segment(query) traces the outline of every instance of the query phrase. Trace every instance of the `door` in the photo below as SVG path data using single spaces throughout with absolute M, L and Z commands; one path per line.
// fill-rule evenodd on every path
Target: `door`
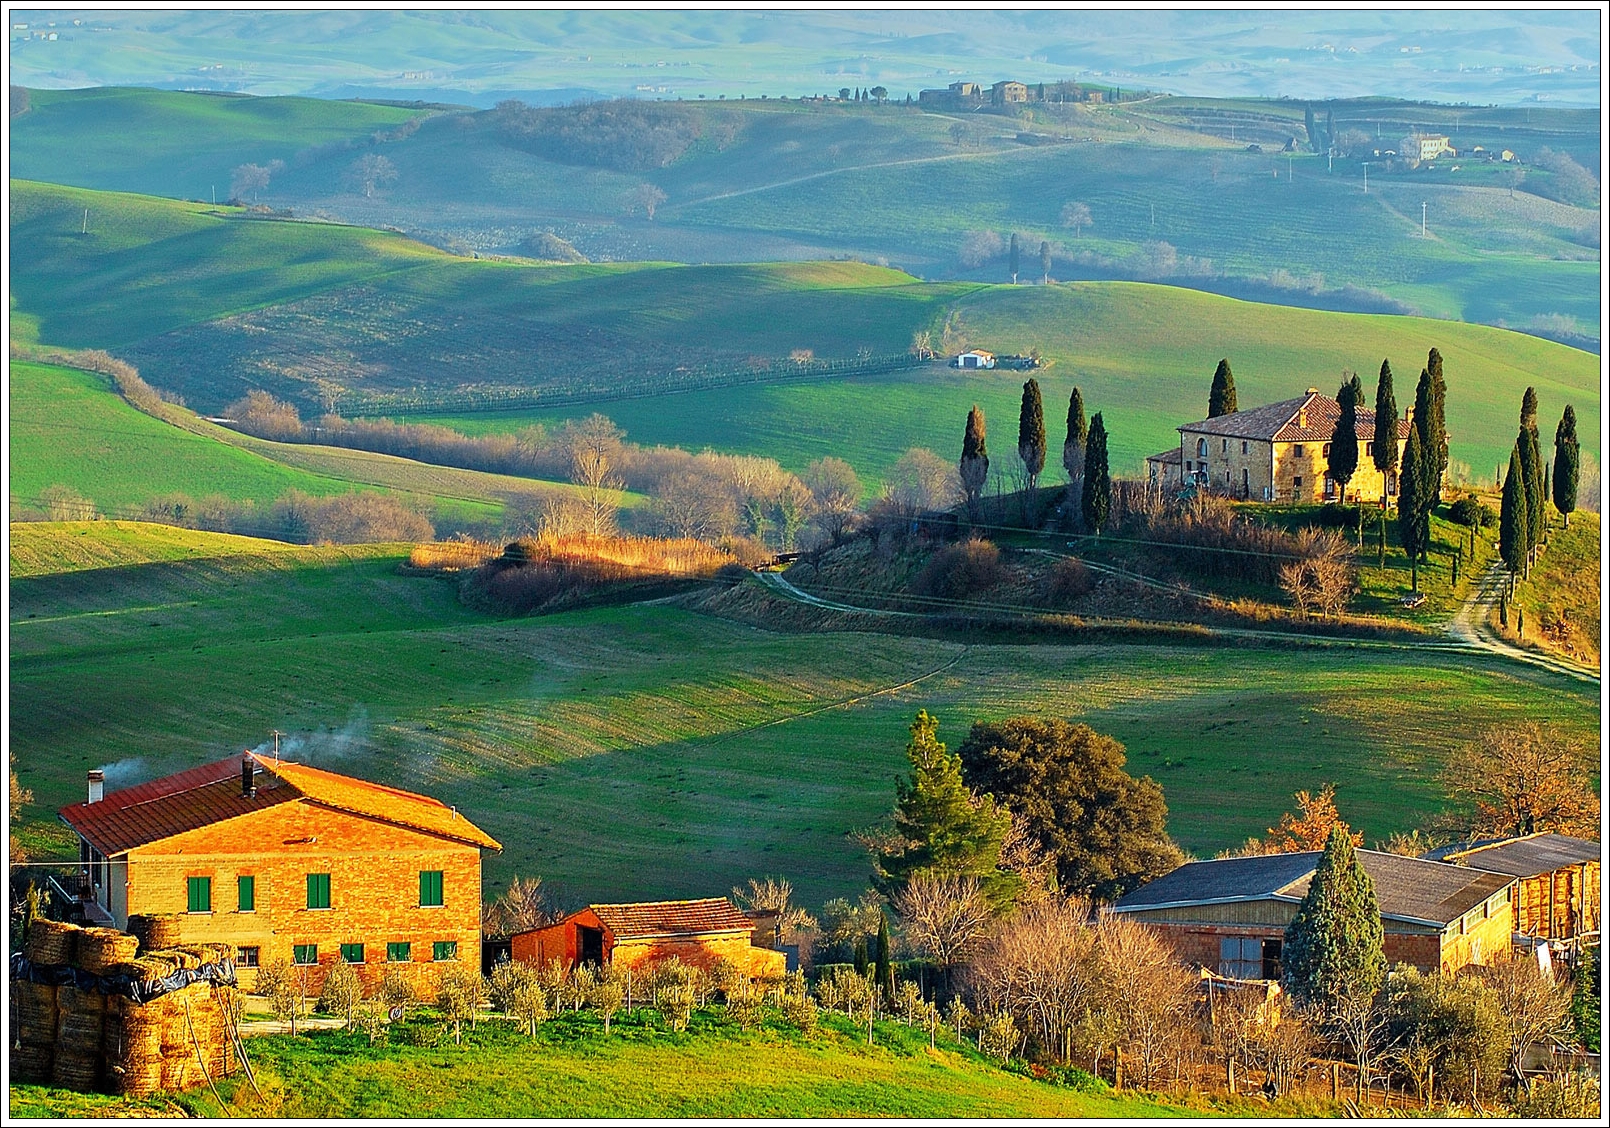
M 578 964 L 591 964 L 602 967 L 604 961 L 603 930 L 579 925 L 577 929 L 578 953 Z

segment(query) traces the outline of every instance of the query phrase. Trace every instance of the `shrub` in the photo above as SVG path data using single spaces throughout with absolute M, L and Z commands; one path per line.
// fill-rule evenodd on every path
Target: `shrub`
M 1002 1011 L 985 1020 L 979 1030 L 979 1051 L 989 1057 L 998 1058 L 1004 1066 L 1022 1039 L 1012 1014 Z
M 1071 557 L 1058 560 L 1049 573 L 1045 582 L 1045 599 L 1052 606 L 1067 606 L 1095 589 L 1095 581 L 1090 571 L 1082 561 Z
M 974 539 L 946 547 L 935 553 L 913 584 L 918 594 L 950 599 L 962 599 L 988 590 L 999 582 L 1003 573 L 999 549 L 988 540 Z
M 353 1023 L 355 1010 L 363 997 L 363 984 L 357 973 L 346 959 L 338 959 L 326 972 L 317 1006 L 319 1011 L 345 1018 L 349 1026 Z
M 1448 507 L 1448 519 L 1454 523 L 1468 527 L 1476 527 L 1485 528 L 1495 526 L 1497 518 L 1490 508 L 1473 496 L 1466 496 L 1458 499 Z
M 487 998 L 486 982 L 476 967 L 460 964 L 448 969 L 441 974 L 435 1003 L 446 1021 L 452 1025 L 455 1043 L 462 1042 L 462 1024 L 467 1021 L 473 1023 L 480 1006 Z
M 781 1010 L 785 1020 L 796 1027 L 804 1034 L 808 1035 L 814 1032 L 818 1023 L 817 1004 L 805 994 L 785 993 L 781 1000 Z

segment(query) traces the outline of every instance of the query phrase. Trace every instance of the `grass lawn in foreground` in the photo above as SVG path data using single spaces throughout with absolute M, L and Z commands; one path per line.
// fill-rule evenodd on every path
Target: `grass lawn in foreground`
M 707 895 L 767 872 L 790 878 L 806 904 L 860 891 L 869 877 L 865 852 L 846 836 L 890 811 L 911 718 L 924 707 L 940 716 L 941 738 L 956 747 L 972 721 L 1032 712 L 1083 720 L 1127 744 L 1132 772 L 1152 774 L 1165 788 L 1172 832 L 1190 851 L 1210 855 L 1272 825 L 1296 789 L 1335 781 L 1342 813 L 1372 841 L 1421 822 L 1440 806 L 1436 775 L 1446 755 L 1490 725 L 1525 718 L 1548 721 L 1584 741 L 1597 730 L 1597 695 L 1581 685 L 1502 660 L 1417 651 L 1118 645 L 985 645 L 883 634 L 777 634 L 661 605 L 601 608 L 527 619 L 498 619 L 463 609 L 449 581 L 397 575 L 404 547 L 369 546 L 134 564 L 12 580 L 11 735 L 21 780 L 38 798 L 23 818 L 31 825 L 79 795 L 85 769 L 114 764 L 113 786 L 255 748 L 277 727 L 300 741 L 291 755 L 365 778 L 385 780 L 452 802 L 506 845 L 486 862 L 492 893 L 515 874 L 538 874 L 578 901 Z M 81 539 L 82 525 L 62 525 L 61 536 Z

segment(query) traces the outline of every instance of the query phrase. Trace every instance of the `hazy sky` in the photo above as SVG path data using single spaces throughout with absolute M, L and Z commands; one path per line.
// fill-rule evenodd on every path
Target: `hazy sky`
M 1083 10 L 981 11 L 976 9 L 791 11 L 727 10 L 632 12 L 615 10 L 343 12 L 175 9 L 157 11 L 11 10 L 11 81 L 25 85 L 64 87 L 128 84 L 237 90 L 251 93 L 422 98 L 488 104 L 508 95 L 549 102 L 600 96 L 677 97 L 804 94 L 883 84 L 896 98 L 963 77 L 986 81 L 1009 76 L 1035 82 L 1068 78 L 1189 94 L 1318 98 L 1378 95 L 1445 101 L 1599 104 L 1602 12 L 1580 6 L 1548 11 L 1454 8 L 1425 10 Z

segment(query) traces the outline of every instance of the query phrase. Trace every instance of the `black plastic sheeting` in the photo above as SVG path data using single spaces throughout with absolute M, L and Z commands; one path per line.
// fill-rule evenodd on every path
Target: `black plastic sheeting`
M 12 956 L 11 973 L 13 979 L 30 981 L 55 986 L 71 986 L 82 991 L 97 991 L 104 995 L 119 995 L 140 1004 L 198 982 L 205 982 L 218 986 L 236 986 L 235 962 L 228 959 L 193 969 L 179 969 L 172 976 L 152 981 L 137 980 L 123 973 L 99 976 L 82 969 L 68 966 L 34 964 L 18 953 Z

